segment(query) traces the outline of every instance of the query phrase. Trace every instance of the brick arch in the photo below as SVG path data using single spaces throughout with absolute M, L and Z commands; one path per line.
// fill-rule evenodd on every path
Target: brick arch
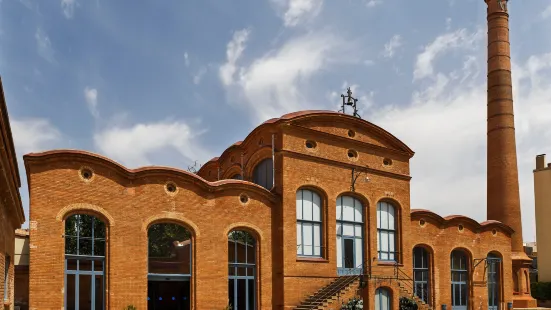
M 142 227 L 142 231 L 147 232 L 150 226 L 156 223 L 163 222 L 163 221 L 176 223 L 185 227 L 188 228 L 195 237 L 199 237 L 200 234 L 199 229 L 196 224 L 181 214 L 173 212 L 166 212 L 166 213 L 154 215 L 148 218 L 143 222 Z
M 256 237 L 259 239 L 256 241 L 262 241 L 264 238 L 262 230 L 257 226 L 253 224 L 245 222 L 236 222 L 238 223 L 233 223 L 227 226 L 224 230 L 224 238 L 227 238 L 229 233 L 234 230 L 244 229 L 245 230 L 251 233 Z
M 337 199 L 343 196 L 347 196 L 355 198 L 359 200 L 362 204 L 364 208 L 365 209 L 369 210 L 369 207 L 371 204 L 370 200 L 365 196 L 356 192 L 348 191 L 345 191 L 338 193 L 335 199 Z
M 246 176 L 247 180 L 252 180 L 253 178 L 253 172 L 257 165 L 262 161 L 269 158 L 272 158 L 272 150 L 271 146 L 263 146 L 254 152 L 247 161 L 244 165 L 244 179 Z
M 62 221 L 68 216 L 76 213 L 80 211 L 87 213 L 91 213 L 91 215 L 99 215 L 103 220 L 107 222 L 108 226 L 112 227 L 115 225 L 115 221 L 113 217 L 104 209 L 98 206 L 90 204 L 84 203 L 77 203 L 66 206 L 60 210 L 56 216 L 56 221 Z

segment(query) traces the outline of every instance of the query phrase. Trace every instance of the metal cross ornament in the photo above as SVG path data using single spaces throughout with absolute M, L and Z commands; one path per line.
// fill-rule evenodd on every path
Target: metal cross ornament
M 359 114 L 358 115 L 357 105 L 358 99 L 352 97 L 352 92 L 350 87 L 348 87 L 347 90 L 347 97 L 343 94 L 341 94 L 342 102 L 341 110 L 338 111 L 344 113 L 345 113 L 345 106 L 351 106 L 353 109 L 353 116 L 360 118 L 361 118 Z
M 498 0 L 498 3 L 502 11 L 507 12 L 507 0 Z

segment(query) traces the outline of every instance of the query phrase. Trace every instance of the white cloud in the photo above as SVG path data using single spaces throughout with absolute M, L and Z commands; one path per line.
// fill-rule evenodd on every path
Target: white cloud
M 50 40 L 46 33 L 43 32 L 41 28 L 37 28 L 37 30 L 35 33 L 35 38 L 37 45 L 37 51 L 40 56 L 52 64 L 55 60 L 54 59 L 54 50 L 53 48 Z
M 277 6 L 279 11 L 283 11 L 282 16 L 284 23 L 285 27 L 294 27 L 300 24 L 311 20 L 316 17 L 320 13 L 323 6 L 323 0 L 271 0 Z
M 224 85 L 228 85 L 232 84 L 233 80 L 236 70 L 236 63 L 241 56 L 245 48 L 245 44 L 247 41 L 250 34 L 250 29 L 243 29 L 235 32 L 231 41 L 227 45 L 226 56 L 227 54 L 227 62 L 219 68 L 219 73 L 220 77 Z
M 27 119 L 12 119 L 10 123 L 13 134 L 13 139 L 18 157 L 31 152 L 37 152 L 50 149 L 52 145 L 58 142 L 61 138 L 61 134 L 48 120 L 39 118 L 31 118 Z
M 193 77 L 193 82 L 195 85 L 199 85 L 202 79 L 207 72 L 207 68 L 205 67 L 201 67 L 198 72 Z
M 73 18 L 74 14 L 75 4 L 76 4 L 76 0 L 61 0 L 61 6 L 64 16 L 69 19 Z
M 387 58 L 391 58 L 393 57 L 395 53 L 397 48 L 399 48 L 402 44 L 402 39 L 400 35 L 394 35 L 390 40 L 389 42 L 384 45 L 384 50 L 382 53 L 383 57 Z
M 454 32 L 447 33 L 438 37 L 430 44 L 425 47 L 423 52 L 417 56 L 414 73 L 414 80 L 425 78 L 433 75 L 433 63 L 437 57 L 452 49 L 462 48 L 463 49 L 472 50 L 477 42 L 484 38 L 484 32 L 480 30 L 470 34 L 466 29 L 460 29 Z
M 543 18 L 547 18 L 551 17 L 551 5 L 550 5 L 541 13 Z
M 184 58 L 185 66 L 188 67 L 189 67 L 190 63 L 189 56 L 187 52 L 184 53 Z
M 382 4 L 382 1 L 380 0 L 368 0 L 366 4 L 366 6 L 370 8 Z
M 334 63 L 338 62 L 347 57 L 340 38 L 325 32 L 312 33 L 295 38 L 285 43 L 281 48 L 267 52 L 264 56 L 257 59 L 249 66 L 239 68 L 239 74 L 237 78 L 228 83 L 230 75 L 221 75 L 222 82 L 226 85 L 230 94 L 237 96 L 234 101 L 245 105 L 250 112 L 254 123 L 289 112 L 309 108 L 312 103 L 305 99 L 305 94 L 308 90 L 308 83 L 313 76 Z M 236 72 L 237 68 L 233 64 L 231 72 Z M 228 63 L 231 63 L 232 57 L 228 57 Z M 228 56 L 232 55 L 228 51 Z
M 463 55 L 465 60 L 462 67 L 452 72 L 442 72 L 435 69 L 430 70 L 432 78 L 413 93 L 410 106 L 389 106 L 373 105 L 367 117 L 411 146 L 416 153 L 411 162 L 411 208 L 431 209 L 441 215 L 462 214 L 483 222 L 486 218 L 486 92 L 485 74 L 486 70 L 485 45 L 481 39 L 470 52 Z M 548 86 L 551 82 L 551 54 L 533 56 L 523 64 L 513 64 L 513 80 L 518 161 L 524 236 L 526 241 L 533 238 L 533 171 L 535 155 L 542 153 L 551 153 L 551 127 L 551 114 L 543 111 L 551 111 L 551 90 Z M 447 49 L 462 49 L 461 44 L 455 43 L 443 44 L 440 36 L 430 46 L 443 46 Z M 457 33 L 445 34 L 446 38 L 456 37 L 471 38 L 476 34 L 464 32 L 460 37 Z
M 198 142 L 198 138 L 202 132 L 194 132 L 190 126 L 184 122 L 180 121 L 161 121 L 161 122 L 137 124 L 130 127 L 122 127 L 118 126 L 107 128 L 99 132 L 94 135 L 94 141 L 97 148 L 104 154 L 109 157 L 119 161 L 129 167 L 138 167 L 147 165 L 151 165 L 151 156 L 167 150 L 174 150 L 180 155 L 190 162 L 197 160 L 208 160 L 210 154 L 202 148 Z
M 91 113 L 95 118 L 99 117 L 99 113 L 97 109 L 97 98 L 98 94 L 97 89 L 86 87 L 84 90 L 84 95 L 86 102 L 87 105 Z

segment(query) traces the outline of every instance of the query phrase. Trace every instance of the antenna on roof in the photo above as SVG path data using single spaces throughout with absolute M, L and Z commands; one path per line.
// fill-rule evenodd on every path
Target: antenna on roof
M 352 97 L 352 92 L 350 87 L 348 87 L 347 90 L 347 97 L 343 94 L 341 94 L 342 102 L 341 110 L 338 111 L 346 114 L 345 109 L 346 106 L 351 106 L 353 109 L 353 116 L 360 118 L 361 118 L 359 114 L 358 113 L 357 105 L 358 99 Z
M 193 165 L 192 166 L 188 166 L 187 170 L 192 173 L 196 174 L 198 170 L 197 168 L 199 168 L 199 170 L 202 165 L 197 163 L 197 160 L 195 160 Z

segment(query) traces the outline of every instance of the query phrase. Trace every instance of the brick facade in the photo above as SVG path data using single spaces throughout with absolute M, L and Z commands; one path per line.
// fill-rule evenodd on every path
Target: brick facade
M 1 78 L 0 79 L 0 193 L 0 269 L 0 309 L 13 309 L 14 305 L 14 269 L 15 229 L 19 228 L 25 220 L 19 192 L 20 181 L 17 164 L 8 115 Z M 8 288 L 5 287 L 6 271 L 8 271 L 7 277 Z M 6 268 L 6 262 L 10 261 L 7 270 Z M 4 298 L 4 294 L 7 289 L 7 298 Z
M 152 223 L 171 222 L 182 224 L 193 233 L 191 295 L 192 309 L 223 309 L 228 301 L 228 258 L 227 235 L 232 230 L 241 227 L 251 232 L 258 240 L 256 264 L 258 268 L 256 302 L 258 309 L 291 309 L 337 277 L 336 206 L 338 197 L 348 194 L 362 203 L 363 238 L 362 265 L 366 274 L 366 287 L 358 292 L 364 297 L 366 309 L 375 310 L 374 300 L 376 288 L 383 287 L 390 289 L 393 309 L 397 309 L 402 288 L 391 276 L 398 272 L 412 278 L 412 250 L 418 244 L 430 249 L 431 271 L 431 304 L 451 306 L 450 287 L 450 253 L 455 248 L 465 249 L 469 254 L 469 300 L 470 309 L 487 306 L 487 292 L 484 260 L 474 269 L 475 260 L 484 258 L 492 251 L 502 256 L 501 310 L 512 297 L 511 271 L 511 228 L 494 221 L 480 224 L 468 218 L 459 216 L 444 218 L 430 212 L 410 209 L 410 186 L 409 161 L 414 152 L 392 135 L 369 122 L 343 114 L 327 111 L 304 111 L 290 114 L 268 121 L 255 129 L 244 141 L 234 144 L 220 156 L 203 165 L 196 175 L 172 168 L 152 167 L 129 170 L 110 160 L 91 153 L 76 151 L 53 151 L 25 156 L 31 198 L 30 219 L 30 309 L 61 309 L 64 305 L 64 222 L 68 215 L 79 213 L 94 214 L 107 224 L 107 309 L 120 309 L 131 303 L 141 309 L 147 308 L 147 229 Z M 296 194 L 299 189 L 313 189 L 321 198 L 321 258 L 297 256 Z M 397 264 L 379 260 L 377 252 L 377 206 L 379 202 L 390 202 L 396 209 L 396 248 Z M 270 191 L 252 183 L 254 167 L 264 159 L 274 157 L 275 185 Z M 351 191 L 352 168 L 361 173 Z M 92 178 L 83 179 L 81 173 L 83 166 L 93 172 Z M 167 192 L 165 184 L 172 182 L 178 187 L 175 193 Z M 227 179 L 242 173 L 244 180 Z M 418 225 L 421 218 L 426 222 L 423 226 Z M 249 198 L 244 204 L 243 195 Z

